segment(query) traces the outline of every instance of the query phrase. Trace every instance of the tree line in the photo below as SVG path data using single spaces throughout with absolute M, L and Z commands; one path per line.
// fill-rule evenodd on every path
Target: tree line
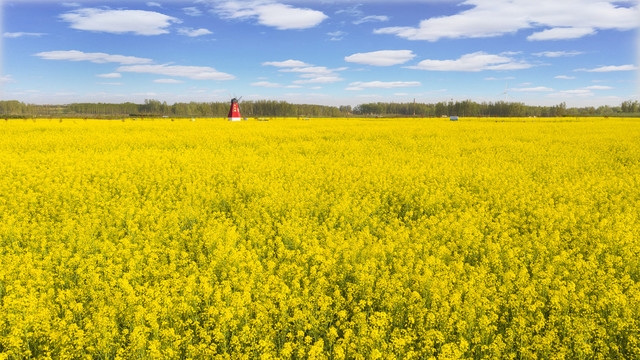
M 74 103 L 66 105 L 39 105 L 27 104 L 17 101 L 0 101 L 0 116 L 15 117 L 49 116 L 54 117 L 101 117 L 112 118 L 133 116 L 138 117 L 180 116 L 197 117 L 222 117 L 227 116 L 229 109 L 229 102 L 197 102 L 168 104 L 157 100 L 145 100 L 144 104 L 138 104 L 129 102 L 116 104 L 112 103 Z M 258 101 L 244 101 L 240 103 L 241 114 L 246 117 L 267 116 L 271 117 L 290 116 L 337 117 L 345 115 L 338 107 L 318 105 L 298 104 L 293 104 L 282 101 L 275 101 L 262 100 Z
M 240 102 L 241 114 L 245 117 L 333 117 L 356 116 L 406 116 L 437 117 L 454 115 L 475 117 L 570 116 L 619 116 L 640 115 L 640 105 L 638 101 L 625 101 L 619 106 L 603 106 L 597 107 L 567 108 L 565 102 L 552 106 L 533 106 L 522 103 L 501 101 L 480 103 L 469 100 L 431 103 L 388 103 L 382 102 L 361 104 L 354 107 L 348 106 L 330 106 L 306 104 L 294 104 L 283 101 L 260 100 Z M 64 105 L 40 105 L 28 104 L 18 101 L 0 101 L 0 116 L 7 118 L 18 117 L 93 117 L 116 118 L 132 116 L 140 117 L 179 116 L 198 117 L 225 117 L 229 110 L 229 102 L 197 102 L 168 104 L 157 100 L 146 100 L 142 105 L 130 102 L 116 104 L 112 103 L 75 103 Z
M 619 107 L 603 106 L 596 107 L 568 108 L 564 102 L 553 106 L 533 106 L 518 102 L 509 102 L 503 101 L 478 103 L 470 100 L 459 101 L 441 102 L 428 104 L 424 103 L 371 103 L 358 105 L 353 109 L 353 113 L 363 115 L 385 115 L 438 117 L 443 116 L 496 117 L 517 117 L 536 116 L 540 117 L 585 116 L 619 116 L 640 115 L 640 104 L 636 101 L 625 101 Z

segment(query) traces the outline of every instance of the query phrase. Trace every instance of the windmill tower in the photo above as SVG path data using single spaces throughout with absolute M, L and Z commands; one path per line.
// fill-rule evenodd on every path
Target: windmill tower
M 504 102 L 507 102 L 508 94 L 509 94 L 509 90 L 508 83 L 506 83 L 504 93 L 503 91 L 504 98 Z
M 228 115 L 228 120 L 231 121 L 241 121 L 241 117 L 239 109 L 239 99 L 235 98 L 231 99 L 231 104 L 230 109 Z

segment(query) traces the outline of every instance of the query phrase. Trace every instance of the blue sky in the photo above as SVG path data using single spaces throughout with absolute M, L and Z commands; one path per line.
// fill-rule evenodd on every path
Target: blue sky
M 2 5 L 2 99 L 41 104 L 63 104 L 75 102 L 142 102 L 147 99 L 175 102 L 202 101 L 227 101 L 230 96 L 330 105 L 354 105 L 370 102 L 433 102 L 445 100 L 516 101 L 539 105 L 565 103 L 569 106 L 619 105 L 624 100 L 639 99 L 639 42 L 640 12 L 637 1 L 587 0 L 515 0 L 311 1 L 260 0 L 132 1 L 4 1 Z

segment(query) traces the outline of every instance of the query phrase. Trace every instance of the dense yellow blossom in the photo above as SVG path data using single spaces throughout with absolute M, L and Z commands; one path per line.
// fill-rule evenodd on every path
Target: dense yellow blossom
M 88 120 L 0 120 L 0 359 L 94 358 L 117 359 L 171 358 L 206 359 L 640 359 L 640 119 L 460 119 L 364 119 L 356 118 L 228 122 L 222 119 Z

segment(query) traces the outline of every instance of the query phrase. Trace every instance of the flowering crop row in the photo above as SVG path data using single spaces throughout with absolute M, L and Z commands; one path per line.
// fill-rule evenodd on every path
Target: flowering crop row
M 125 121 L 53 120 L 0 121 L 0 359 L 47 358 L 394 359 L 640 359 L 640 119 L 590 119 L 490 119 L 466 119 L 456 122 L 440 119 L 284 119 L 232 123 L 218 119 Z

